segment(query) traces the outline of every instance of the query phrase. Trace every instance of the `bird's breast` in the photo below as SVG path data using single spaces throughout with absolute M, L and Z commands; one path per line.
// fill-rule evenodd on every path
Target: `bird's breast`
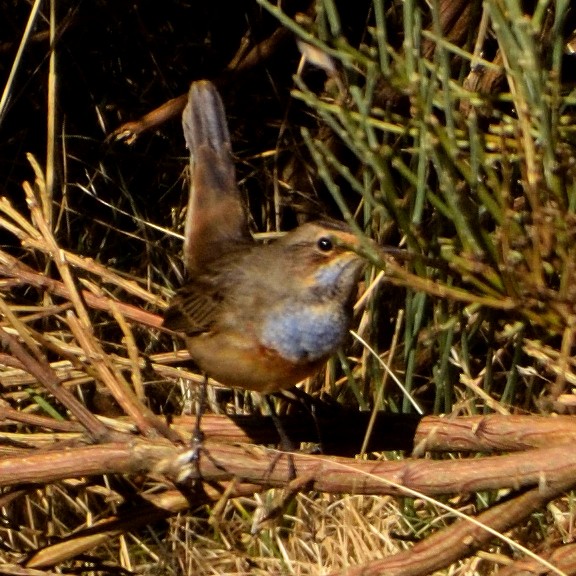
M 286 358 L 276 350 L 265 346 L 258 340 L 254 340 L 249 334 L 209 332 L 201 335 L 188 338 L 187 345 L 192 358 L 207 375 L 224 385 L 251 390 L 266 394 L 291 387 L 317 371 L 324 361 L 302 360 L 294 362 Z
M 263 317 L 260 329 L 260 340 L 262 345 L 277 352 L 280 356 L 292 362 L 307 362 L 325 359 L 335 353 L 341 344 L 348 331 L 350 319 L 350 314 L 340 306 L 334 306 L 329 303 L 304 305 L 295 302 L 285 304 L 272 309 Z

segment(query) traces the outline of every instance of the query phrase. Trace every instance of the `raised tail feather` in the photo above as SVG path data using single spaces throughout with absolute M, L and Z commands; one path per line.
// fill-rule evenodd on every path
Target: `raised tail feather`
M 185 267 L 189 275 L 200 270 L 209 262 L 216 259 L 226 252 L 230 244 L 252 240 L 249 232 L 247 215 L 237 185 L 224 106 L 215 86 L 211 82 L 204 80 L 192 83 L 189 93 L 188 103 L 183 113 L 182 122 L 184 134 L 190 153 L 190 168 L 191 186 L 185 230 L 184 259 Z
M 191 85 L 187 104 L 183 113 L 182 120 L 184 134 L 188 148 L 192 154 L 202 146 L 206 145 L 218 152 L 225 150 L 230 154 L 231 147 L 225 112 L 221 99 L 215 87 L 211 82 L 205 80 L 195 82 Z

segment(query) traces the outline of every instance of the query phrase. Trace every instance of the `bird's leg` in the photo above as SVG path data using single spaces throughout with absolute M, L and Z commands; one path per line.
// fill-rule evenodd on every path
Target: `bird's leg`
M 267 394 L 263 396 L 268 408 L 272 420 L 280 438 L 280 449 L 285 452 L 287 452 L 289 471 L 289 479 L 293 481 L 296 477 L 296 472 L 293 458 L 290 452 L 294 451 L 295 447 L 293 443 L 290 439 L 282 425 L 281 421 L 277 414 L 271 398 Z M 272 469 L 275 465 L 278 459 L 275 459 L 271 466 Z
M 197 409 L 195 425 L 192 435 L 192 450 L 190 458 L 190 461 L 193 465 L 197 480 L 201 480 L 201 474 L 199 462 L 200 458 L 200 454 L 202 450 L 202 446 L 205 436 L 201 428 L 201 419 L 206 407 L 207 393 L 207 388 L 208 376 L 205 375 L 201 386 Z
M 294 444 L 287 434 L 277 414 L 272 401 L 268 394 L 263 397 L 267 405 L 273 422 L 280 438 L 280 446 L 281 450 L 288 452 L 286 455 L 288 459 L 289 483 L 287 483 L 278 502 L 261 514 L 253 528 L 252 532 L 255 533 L 266 523 L 283 515 L 290 503 L 298 493 L 313 483 L 313 478 L 309 477 L 297 478 L 293 455 L 289 452 L 295 450 Z M 279 453 L 270 465 L 270 472 L 271 472 L 283 453 Z
M 341 405 L 331 399 L 327 401 L 314 397 L 296 386 L 281 393 L 283 398 L 292 402 L 296 401 L 310 416 L 314 424 L 315 429 L 318 441 L 319 449 L 319 453 L 325 453 L 324 447 L 322 430 L 320 422 L 322 418 L 333 417 L 341 413 L 342 409 Z
M 198 403 L 195 426 L 193 437 L 193 442 L 201 444 L 204 439 L 204 434 L 201 429 L 201 420 L 204 412 L 206 408 L 207 394 L 207 389 L 208 377 L 209 376 L 205 375 L 200 389 L 200 395 Z
M 177 469 L 175 481 L 176 485 L 191 504 L 197 501 L 198 494 L 205 494 L 200 466 L 200 455 L 203 450 L 206 452 L 206 456 L 211 460 L 209 453 L 204 449 L 203 444 L 205 436 L 201 428 L 201 421 L 206 405 L 208 376 L 205 375 L 200 388 L 195 423 L 191 436 L 191 444 L 190 449 L 176 457 L 176 463 Z

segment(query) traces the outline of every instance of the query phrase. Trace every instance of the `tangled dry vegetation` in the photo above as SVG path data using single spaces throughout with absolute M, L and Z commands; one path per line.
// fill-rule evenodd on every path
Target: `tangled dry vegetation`
M 99 2 L 3 3 L 0 113 L 1 147 L 0 252 L 0 574 L 191 574 L 576 574 L 574 535 L 575 423 L 576 218 L 575 80 L 576 12 L 568 1 L 458 0 L 371 2 L 241 0 L 194 3 L 174 0 L 150 5 Z M 250 206 L 254 229 L 262 237 L 323 213 L 342 218 L 388 250 L 364 250 L 370 264 L 356 308 L 356 329 L 346 350 L 303 389 L 327 402 L 313 420 L 293 402 L 277 401 L 286 430 L 304 449 L 292 456 L 297 478 L 290 480 L 288 458 L 275 451 L 276 434 L 257 397 L 212 386 L 202 427 L 206 437 L 196 469 L 188 460 L 200 375 L 189 361 L 182 339 L 161 329 L 162 312 L 182 277 L 179 255 L 187 191 L 184 144 L 178 121 L 189 82 L 206 76 L 217 82 L 228 111 L 240 186 Z M 310 449 L 321 435 L 323 454 Z

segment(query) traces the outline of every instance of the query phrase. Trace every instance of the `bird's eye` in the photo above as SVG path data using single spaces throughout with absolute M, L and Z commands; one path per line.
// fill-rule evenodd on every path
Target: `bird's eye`
M 317 243 L 318 248 L 323 252 L 328 252 L 332 250 L 333 248 L 333 244 L 331 239 L 327 237 L 320 237 Z

